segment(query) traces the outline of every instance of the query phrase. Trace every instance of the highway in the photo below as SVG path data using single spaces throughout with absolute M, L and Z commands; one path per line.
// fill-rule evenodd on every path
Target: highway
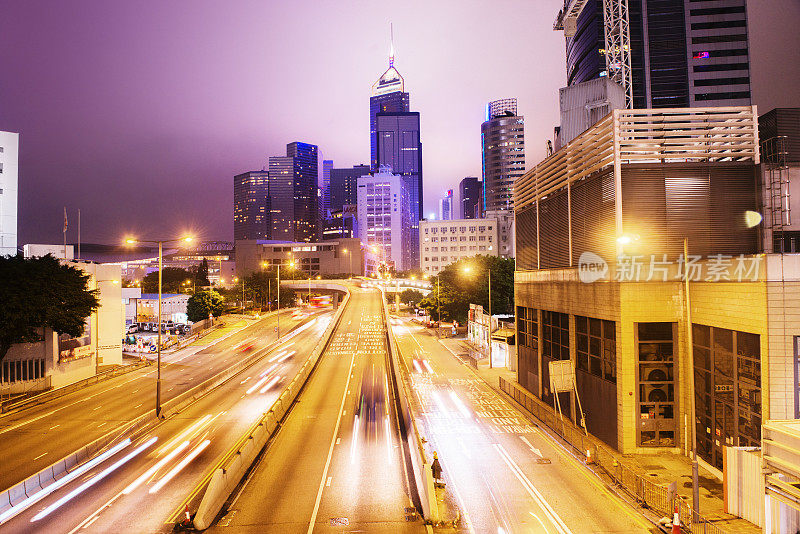
M 409 320 L 392 317 L 391 321 L 400 351 L 408 366 L 414 394 L 414 409 L 433 450 L 437 452 L 442 466 L 447 489 L 462 513 L 461 532 L 499 534 L 517 532 L 580 534 L 592 532 L 647 533 L 651 525 L 614 495 L 573 457 L 554 442 L 457 358 L 426 329 Z
M 411 506 L 402 446 L 387 385 L 385 327 L 382 317 L 380 292 L 373 289 L 354 289 L 332 341 L 276 437 L 268 445 L 265 455 L 234 499 L 227 514 L 209 531 L 218 532 L 256 532 L 297 533 L 317 531 L 414 532 L 425 532 L 420 521 L 406 522 L 405 508 Z
M 0 452 L 4 465 L 0 473 L 0 490 L 8 488 L 100 437 L 119 428 L 155 407 L 156 366 L 152 365 L 87 387 L 46 403 L 0 417 Z M 236 333 L 213 332 L 198 345 L 188 347 L 170 354 L 162 354 L 162 402 L 170 399 L 224 370 L 239 358 L 267 345 L 276 339 L 276 317 L 271 315 Z M 300 317 L 292 318 L 288 312 L 282 312 L 281 327 L 283 334 L 299 323 Z
M 235 449 L 235 444 L 272 404 L 282 388 L 312 351 L 332 317 L 330 311 L 313 317 L 283 338 L 282 343 L 270 351 L 257 363 L 173 417 L 168 419 L 132 443 L 122 446 L 101 461 L 0 527 L 3 532 L 87 532 L 170 532 L 187 505 L 195 507 L 210 476 Z M 236 347 L 243 341 L 232 338 L 224 345 L 229 349 L 215 348 L 221 354 L 237 354 Z M 270 323 L 258 329 L 241 333 L 245 342 L 258 333 L 271 332 Z

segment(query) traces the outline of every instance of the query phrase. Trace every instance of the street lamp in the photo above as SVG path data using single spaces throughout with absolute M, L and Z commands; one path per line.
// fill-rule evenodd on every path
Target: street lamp
M 491 266 L 487 269 L 488 279 L 488 312 L 489 316 L 488 335 L 488 345 L 489 367 L 493 369 L 492 352 L 492 308 L 491 285 Z M 471 271 L 471 267 L 467 265 L 462 268 L 462 272 L 468 275 Z
M 156 413 L 157 417 L 161 417 L 161 347 L 162 325 L 162 276 L 163 254 L 163 243 L 180 243 L 178 242 L 188 243 L 192 242 L 193 238 L 189 236 L 177 239 L 161 240 L 140 240 L 132 238 L 126 239 L 126 243 L 130 245 L 142 243 L 158 244 L 158 318 L 157 322 L 158 326 L 157 345 L 157 370 L 156 393 Z
M 348 255 L 349 259 L 349 271 L 350 277 L 351 279 L 353 274 L 352 269 L 352 254 L 350 254 L 350 252 L 347 248 L 343 248 L 342 250 L 344 254 Z

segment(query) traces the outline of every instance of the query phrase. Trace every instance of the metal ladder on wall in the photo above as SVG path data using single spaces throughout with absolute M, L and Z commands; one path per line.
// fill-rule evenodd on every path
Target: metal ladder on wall
M 787 151 L 786 146 L 786 136 L 776 136 L 762 142 L 761 149 L 762 161 L 765 167 L 764 177 L 765 195 L 766 206 L 764 211 L 767 219 L 767 229 L 771 231 L 771 238 L 767 246 L 771 246 L 773 252 L 777 253 L 790 251 L 785 249 L 786 244 L 784 240 L 784 227 L 791 225 L 789 182 L 788 166 L 786 162 Z

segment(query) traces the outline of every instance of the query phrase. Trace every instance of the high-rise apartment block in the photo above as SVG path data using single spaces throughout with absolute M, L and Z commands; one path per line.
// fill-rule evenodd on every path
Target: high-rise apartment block
M 317 187 L 318 179 L 318 149 L 316 145 L 298 142 L 287 144 L 287 156 L 274 156 L 269 158 L 269 196 L 271 220 L 271 234 L 270 239 L 292 241 L 310 241 L 316 239 L 318 207 Z
M 271 226 L 268 171 L 251 171 L 234 176 L 234 240 L 255 239 L 269 239 L 271 235 Z
M 628 0 L 630 71 L 633 108 L 730 106 L 750 105 L 751 100 L 748 34 L 747 34 L 746 0 Z M 602 0 L 589 0 L 580 4 L 567 0 L 556 21 L 556 28 L 565 31 L 567 59 L 567 85 L 571 86 L 609 75 L 606 63 L 606 33 Z M 581 10 L 569 9 L 576 5 L 583 5 Z
M 460 219 L 437 221 L 420 220 L 420 269 L 426 274 L 436 275 L 446 266 L 461 259 L 478 255 L 498 256 L 498 220 L 491 218 L 486 219 Z
M 365 245 L 376 248 L 380 260 L 388 267 L 393 267 L 397 270 L 405 270 L 417 266 L 413 261 L 416 256 L 411 250 L 411 246 L 417 240 L 412 240 L 410 235 L 411 227 L 410 191 L 407 180 L 398 174 L 393 174 L 388 167 L 382 167 L 376 174 L 359 177 L 357 191 L 358 230 L 360 239 Z
M 476 211 L 479 207 L 481 188 L 481 183 L 477 177 L 465 177 L 459 184 L 459 213 L 456 215 L 460 218 L 466 219 L 477 218 Z
M 343 210 L 345 206 L 351 205 L 355 205 L 357 201 L 357 182 L 359 177 L 370 173 L 370 166 L 366 165 L 356 165 L 349 168 L 334 168 L 330 170 L 330 191 L 329 210 L 334 211 L 338 211 Z
M 453 190 L 449 189 L 443 198 L 439 199 L 439 220 L 451 220 L 455 218 L 453 211 L 454 205 Z
M 0 131 L 0 255 L 17 255 L 18 175 L 19 134 Z
M 486 120 L 481 127 L 483 179 L 483 200 L 482 211 L 491 210 L 513 210 L 514 204 L 513 194 L 514 182 L 525 173 L 524 130 L 524 118 L 517 115 L 516 98 L 493 101 L 488 104 Z

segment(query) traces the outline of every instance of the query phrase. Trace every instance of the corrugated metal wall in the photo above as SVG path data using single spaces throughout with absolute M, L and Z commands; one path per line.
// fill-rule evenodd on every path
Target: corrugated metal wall
M 762 471 L 760 449 L 749 447 L 725 447 L 724 483 L 725 509 L 728 513 L 742 518 L 758 526 L 764 526 L 764 478 Z
M 516 255 L 517 269 L 522 270 L 526 270 L 537 269 L 537 226 L 536 208 L 535 203 L 522 209 L 516 211 L 516 227 L 515 231 L 516 247 Z
M 573 264 L 577 265 L 581 255 L 585 252 L 591 252 L 599 255 L 608 262 L 613 262 L 615 253 L 615 243 L 616 235 L 614 208 L 615 204 L 613 172 L 609 171 L 574 184 L 571 191 L 572 201 Z
M 550 268 L 569 267 L 569 250 L 568 217 L 567 211 L 568 201 L 566 187 L 543 200 L 539 204 L 540 230 L 539 234 L 540 240 L 540 268 L 545 269 Z

